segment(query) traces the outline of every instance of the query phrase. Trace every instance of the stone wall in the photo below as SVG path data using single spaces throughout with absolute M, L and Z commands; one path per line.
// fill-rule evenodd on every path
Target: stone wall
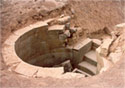
M 63 30 L 65 30 L 65 25 L 59 25 L 55 27 L 51 26 L 47 26 L 49 25 L 45 23 L 45 24 L 39 27 L 34 28 L 20 36 L 20 38 L 16 41 L 15 45 L 15 49 L 18 56 L 23 60 L 31 64 L 32 64 L 40 66 L 51 66 L 59 64 L 68 59 L 71 59 L 71 54 L 72 56 L 71 50 L 65 47 L 65 42 L 64 44 L 65 39 L 63 40 L 59 39 L 61 34 L 59 33 Z

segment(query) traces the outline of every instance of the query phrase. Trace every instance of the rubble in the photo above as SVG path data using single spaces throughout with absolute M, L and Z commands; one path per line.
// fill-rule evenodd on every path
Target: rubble
M 63 33 L 67 36 L 67 38 L 71 36 L 70 32 L 71 31 L 67 30 Z
M 57 19 L 57 23 L 62 24 L 66 24 L 64 23 L 70 22 L 71 18 L 70 16 L 65 16 L 65 17 Z

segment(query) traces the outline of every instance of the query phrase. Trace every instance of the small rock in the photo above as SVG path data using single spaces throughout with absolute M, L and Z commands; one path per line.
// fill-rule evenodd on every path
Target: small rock
M 110 35 L 111 35 L 111 31 L 106 27 L 102 30 L 104 30 L 104 32 Z
M 65 23 L 70 22 L 71 18 L 70 16 L 65 16 L 65 17 L 57 19 L 57 23 L 62 24 L 67 24 Z
M 72 14 L 75 14 L 75 11 L 72 7 L 71 10 Z
M 70 23 L 66 23 L 66 25 L 65 25 L 67 30 L 71 29 L 70 28 Z
M 44 23 L 45 21 L 48 25 L 52 25 L 55 24 L 55 19 L 53 18 L 51 19 L 45 20 Z
M 68 37 L 72 36 L 71 35 L 69 30 L 67 30 L 63 33 Z
M 63 61 L 62 66 L 64 66 L 64 73 L 67 72 L 71 72 L 72 70 L 72 66 L 70 60 L 68 60 L 64 62 Z
M 72 34 L 76 32 L 77 30 L 77 28 L 70 28 L 70 33 Z
M 62 18 L 64 17 L 64 14 L 63 14 L 59 17 Z
M 77 34 L 78 36 L 82 36 L 83 32 L 82 28 L 77 28 Z

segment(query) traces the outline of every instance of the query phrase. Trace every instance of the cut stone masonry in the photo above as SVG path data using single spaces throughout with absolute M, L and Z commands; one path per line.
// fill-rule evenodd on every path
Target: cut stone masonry
M 60 78 L 81 77 L 89 77 L 97 74 L 102 72 L 106 70 L 119 60 L 117 59 L 121 54 L 121 49 L 116 49 L 118 50 L 112 53 L 109 53 L 109 49 L 114 39 L 113 37 L 111 38 L 104 39 L 103 42 L 100 40 L 96 39 L 84 38 L 80 39 L 83 33 L 83 30 L 79 27 L 70 27 L 70 23 L 71 17 L 69 16 L 62 16 L 59 18 L 55 18 L 47 20 L 43 22 L 39 22 L 28 27 L 15 31 L 5 42 L 2 51 L 5 63 L 9 66 L 11 70 L 22 75 L 28 76 L 31 77 L 53 77 Z M 115 59 L 113 55 L 117 56 Z

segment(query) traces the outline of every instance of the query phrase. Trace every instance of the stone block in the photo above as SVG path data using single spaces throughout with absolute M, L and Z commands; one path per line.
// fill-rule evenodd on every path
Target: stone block
M 87 39 L 81 40 L 80 41 L 80 42 L 75 45 L 74 44 L 73 51 L 73 61 L 71 61 L 75 64 L 77 64 L 83 60 L 83 56 L 86 55 L 84 54 L 91 50 L 92 44 L 92 40 L 88 38 Z
M 39 22 L 38 22 L 32 25 L 30 25 L 31 29 L 29 30 L 34 29 L 38 29 L 36 28 L 43 30 L 48 28 L 48 24 L 45 22 L 41 21 Z
M 78 37 L 82 36 L 84 34 L 84 30 L 83 32 L 82 28 L 77 28 L 77 32 L 76 33 Z
M 97 62 L 96 53 L 94 50 L 93 50 L 89 51 L 89 52 L 85 54 L 85 61 L 86 61 L 95 66 L 97 66 Z
M 71 72 L 75 73 L 79 73 L 85 76 L 86 77 L 90 77 L 91 75 L 77 68 L 76 68 Z
M 12 64 L 21 62 L 21 60 L 17 55 L 15 51 L 15 49 L 14 45 L 10 46 L 7 46 L 2 48 L 3 59 L 5 63 L 7 66 L 11 66 Z
M 75 45 L 73 49 L 77 51 L 78 51 L 84 48 L 84 47 L 89 48 L 91 47 L 92 41 L 92 40 L 88 38 L 86 39 L 80 40 L 80 42 Z M 90 45 L 89 46 L 89 44 L 90 44 Z
M 64 72 L 63 67 L 57 67 L 55 68 L 41 68 L 43 69 L 40 68 L 37 73 L 36 76 L 37 77 L 52 77 L 57 78 L 61 77 L 61 76 Z
M 52 26 L 48 28 L 48 32 L 55 32 L 60 33 L 64 33 L 65 29 L 65 25 L 55 25 L 53 26 Z
M 93 45 L 93 46 L 98 47 L 100 46 L 102 42 L 98 39 L 92 39 Z
M 97 60 L 98 64 L 97 62 L 97 66 L 98 74 L 103 66 L 104 67 L 103 57 L 100 55 L 101 49 L 99 46 L 96 50 L 96 54 Z
M 16 72 L 23 75 L 28 76 L 33 76 L 38 70 L 38 68 L 32 65 L 28 64 L 24 62 L 22 62 L 16 67 L 15 72 Z
M 71 29 L 70 28 L 70 23 L 66 23 L 65 25 L 67 30 Z
M 73 27 L 69 29 L 71 34 L 75 33 L 77 30 L 78 29 Z
M 70 22 L 71 18 L 70 16 L 65 16 L 65 17 L 57 19 L 57 22 L 60 24 L 67 24 L 65 23 Z
M 100 47 L 96 49 L 97 63 L 98 61 L 97 67 L 98 73 L 100 73 L 104 71 L 105 71 L 112 66 L 114 65 L 108 60 L 106 59 L 108 58 L 103 57 L 101 54 L 101 48 Z M 103 69 L 103 70 L 102 71 L 102 69 Z
M 64 67 L 64 72 L 71 72 L 73 68 L 72 67 L 70 60 L 66 60 L 68 61 L 64 61 L 63 63 L 60 64 Z
M 107 56 L 109 48 L 113 41 L 113 39 L 108 38 L 104 40 L 100 47 L 101 49 L 100 55 L 101 53 L 103 56 Z
M 68 37 L 72 36 L 71 35 L 69 30 L 67 30 L 63 33 Z
M 83 71 L 91 75 L 95 75 L 97 71 L 97 70 L 96 66 L 92 65 L 89 63 L 85 61 L 82 61 L 82 62 L 78 64 L 78 68 Z
M 119 36 L 120 35 L 124 33 L 125 33 L 125 29 L 124 31 L 125 27 L 125 23 L 120 23 L 122 24 L 117 24 L 115 27 L 115 31 L 116 33 L 115 34 Z
M 82 74 L 76 73 L 68 72 L 66 73 L 62 75 L 60 75 L 62 76 L 58 78 L 66 79 L 77 78 L 81 78 L 86 77 Z

